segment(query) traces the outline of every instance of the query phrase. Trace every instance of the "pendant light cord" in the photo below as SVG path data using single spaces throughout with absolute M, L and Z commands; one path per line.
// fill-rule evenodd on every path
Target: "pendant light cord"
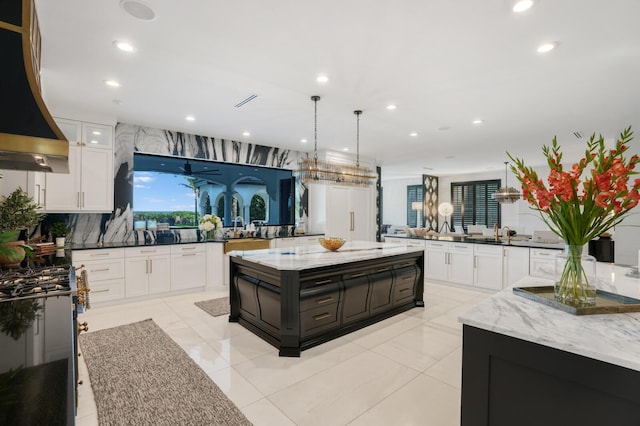
M 359 125 L 360 115 L 362 114 L 362 110 L 355 110 L 354 113 L 356 115 L 357 119 L 357 128 L 356 139 L 357 143 L 356 160 L 356 167 L 360 168 L 359 157 Z

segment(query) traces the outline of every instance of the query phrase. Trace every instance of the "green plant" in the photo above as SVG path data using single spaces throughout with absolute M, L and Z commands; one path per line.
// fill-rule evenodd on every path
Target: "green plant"
M 11 232 L 15 232 L 15 239 L 17 239 L 19 232 L 23 230 L 29 231 L 29 229 L 37 225 L 45 215 L 38 211 L 39 206 L 20 188 L 18 188 L 8 196 L 3 196 L 0 202 L 0 233 Z
M 50 226 L 49 231 L 51 233 L 52 237 L 64 237 L 72 230 L 63 222 L 59 221 L 54 223 Z

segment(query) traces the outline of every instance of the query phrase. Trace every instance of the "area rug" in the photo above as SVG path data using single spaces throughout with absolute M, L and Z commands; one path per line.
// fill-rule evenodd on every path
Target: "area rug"
M 82 353 L 87 365 L 97 407 L 99 425 L 252 425 L 249 421 L 197 364 L 167 335 L 150 319 L 144 321 L 104 330 L 81 334 L 79 338 Z
M 203 301 L 195 302 L 195 305 L 203 310 L 213 316 L 219 316 L 229 314 L 230 310 L 229 297 L 224 297 L 222 298 L 214 299 Z

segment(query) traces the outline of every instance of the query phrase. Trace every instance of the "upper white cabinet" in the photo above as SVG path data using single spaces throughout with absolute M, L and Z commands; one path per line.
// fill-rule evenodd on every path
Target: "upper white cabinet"
M 309 232 L 316 233 L 323 233 L 330 237 L 341 237 L 348 241 L 358 240 L 375 241 L 375 188 L 369 187 L 352 187 L 336 185 L 310 184 L 308 188 L 309 200 Z
M 69 141 L 69 174 L 58 174 L 50 173 L 46 174 L 44 201 L 46 212 L 111 212 L 113 208 L 113 137 L 114 131 L 112 126 L 92 123 L 86 123 L 64 119 L 56 119 L 56 122 Z

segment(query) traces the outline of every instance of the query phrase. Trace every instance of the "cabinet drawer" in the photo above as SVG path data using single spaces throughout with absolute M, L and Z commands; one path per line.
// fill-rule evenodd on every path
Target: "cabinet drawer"
M 170 246 L 170 251 L 172 255 L 180 254 L 199 253 L 205 253 L 205 244 L 179 244 Z
M 452 252 L 465 252 L 472 253 L 473 251 L 473 245 L 471 244 L 455 243 L 451 243 L 449 246 L 449 250 Z
M 446 242 L 436 241 L 427 241 L 427 248 L 442 249 L 447 249 L 450 247 L 450 243 Z
M 93 260 L 111 259 L 118 258 L 122 259 L 124 256 L 124 248 L 118 248 L 116 249 L 107 249 L 85 250 L 72 250 L 72 258 L 74 263 L 79 262 L 83 262 Z
M 100 281 L 124 278 L 124 259 L 111 259 L 113 260 L 97 261 L 88 261 L 83 263 L 87 272 L 90 287 L 95 282 Z
M 474 253 L 479 254 L 500 255 L 502 255 L 503 246 L 484 245 L 480 244 L 476 244 L 474 248 Z
M 125 297 L 124 286 L 124 279 L 116 279 L 112 280 L 95 282 L 89 281 L 89 289 L 90 287 L 89 297 L 90 303 L 98 303 L 107 301 L 123 299 Z
M 304 337 L 319 333 L 330 329 L 340 327 L 340 322 L 338 318 L 338 303 L 333 304 L 312 309 L 305 312 L 301 313 L 300 317 L 301 331 L 301 336 Z
M 308 245 L 312 245 L 319 244 L 319 238 L 323 237 L 323 235 L 319 235 L 317 236 L 297 237 L 298 243 L 299 246 Z
M 161 255 L 167 255 L 171 253 L 171 246 L 143 246 L 145 247 L 125 248 L 125 257 L 133 257 Z
M 558 254 L 562 252 L 561 250 L 543 249 L 539 248 L 531 248 L 530 251 L 530 255 L 531 257 L 542 258 L 548 258 L 552 259 L 555 258 L 556 254 Z
M 332 304 L 337 303 L 339 299 L 339 288 L 337 283 L 332 284 L 307 290 L 301 292 L 300 309 L 301 312 L 320 307 Z

